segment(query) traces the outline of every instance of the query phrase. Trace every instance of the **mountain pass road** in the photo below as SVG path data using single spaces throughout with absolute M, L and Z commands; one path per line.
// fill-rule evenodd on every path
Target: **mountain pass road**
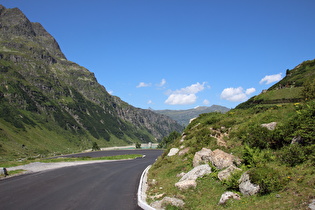
M 156 158 L 162 154 L 162 150 L 118 150 L 116 151 L 103 151 L 72 155 L 70 156 L 91 156 L 95 157 L 112 155 L 131 154 L 143 154 L 146 158 L 139 158 L 132 160 L 128 160 L 108 162 L 97 163 L 67 167 L 40 172 L 27 174 L 0 180 L 0 209 L 13 210 L 21 210 L 25 209 L 36 210 L 61 210 L 65 209 L 86 210 L 128 210 L 141 209 L 137 205 L 137 191 L 141 174 L 146 167 L 154 162 Z

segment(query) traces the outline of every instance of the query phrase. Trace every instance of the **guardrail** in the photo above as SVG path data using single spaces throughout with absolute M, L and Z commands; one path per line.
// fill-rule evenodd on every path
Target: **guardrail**
M 147 185 L 146 187 L 147 179 L 147 173 L 151 166 L 150 164 L 143 172 L 141 176 L 139 185 L 138 190 L 137 196 L 138 198 L 138 206 L 145 210 L 156 210 L 156 209 L 147 204 L 146 199 L 146 193 Z

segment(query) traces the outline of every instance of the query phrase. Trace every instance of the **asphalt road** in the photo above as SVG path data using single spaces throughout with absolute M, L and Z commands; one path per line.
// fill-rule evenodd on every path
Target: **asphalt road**
M 105 151 L 77 154 L 74 156 L 94 156 L 92 157 L 125 154 L 143 154 L 147 157 L 132 160 L 108 162 L 68 167 L 42 172 L 23 175 L 6 179 L 0 181 L 0 209 L 11 210 L 22 210 L 26 209 L 35 210 L 61 210 L 65 209 L 88 210 L 95 210 L 99 209 L 106 210 L 129 210 L 140 209 L 137 205 L 137 190 L 141 174 L 146 167 L 154 162 L 157 157 L 162 154 L 162 150 L 126 150 L 124 151 L 118 150 L 116 151 Z

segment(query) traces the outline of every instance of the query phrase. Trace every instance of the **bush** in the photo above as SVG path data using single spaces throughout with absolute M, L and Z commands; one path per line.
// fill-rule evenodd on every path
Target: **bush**
M 170 133 L 169 136 L 163 138 L 163 140 L 158 144 L 157 148 L 167 148 L 167 146 L 173 143 L 176 139 L 180 137 L 180 133 L 176 132 L 178 131 L 174 131 Z
M 283 148 L 280 152 L 280 160 L 288 166 L 294 167 L 295 166 L 303 163 L 306 161 L 310 161 L 312 165 L 315 165 L 315 145 L 305 146 L 304 146 L 297 144 L 292 144 Z
M 92 147 L 92 151 L 96 151 L 100 150 L 100 148 L 96 142 L 93 142 Z
M 241 176 L 244 172 L 243 170 L 237 170 L 233 172 L 228 179 L 224 180 L 223 179 L 223 184 L 227 186 L 227 189 L 232 190 L 237 190 L 235 191 L 239 190 L 239 180 Z
M 135 144 L 136 149 L 141 149 L 141 143 L 137 142 L 136 141 L 136 146 Z
M 250 178 L 251 182 L 259 185 L 260 189 L 259 194 L 263 195 L 278 191 L 284 188 L 287 183 L 286 177 L 282 177 L 278 171 L 273 168 L 269 167 L 257 167 L 252 169 L 248 171 Z
M 242 155 L 243 162 L 246 166 L 250 168 L 252 167 L 261 166 L 265 164 L 266 162 L 270 161 L 274 158 L 269 150 L 261 150 L 258 148 L 252 148 L 247 145 L 245 145 L 243 151 L 243 157 Z

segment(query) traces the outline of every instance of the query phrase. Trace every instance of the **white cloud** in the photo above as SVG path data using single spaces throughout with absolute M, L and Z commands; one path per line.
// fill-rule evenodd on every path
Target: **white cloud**
M 210 101 L 206 99 L 203 101 L 204 106 L 205 105 L 209 105 L 210 103 Z
M 110 90 L 107 92 L 111 95 L 113 95 L 113 91 L 111 90 Z
M 280 74 L 270 75 L 265 76 L 262 80 L 261 78 L 261 81 L 259 83 L 261 84 L 266 83 L 264 84 L 269 84 L 271 83 L 280 81 L 282 78 L 282 73 L 278 73 Z
M 196 102 L 197 98 L 196 94 L 201 91 L 204 90 L 205 86 L 205 82 L 201 84 L 198 81 L 197 83 L 178 90 L 173 91 L 169 90 L 167 94 L 169 95 L 169 96 L 165 102 L 166 104 L 175 105 L 181 105 L 192 104 Z
M 152 100 L 148 100 L 147 104 L 153 104 Z
M 162 87 L 166 84 L 166 80 L 163 78 L 159 84 L 157 84 L 157 86 Z
M 151 83 L 147 83 L 141 82 L 136 86 L 138 88 L 142 87 L 146 87 L 151 86 Z
M 239 88 L 225 88 L 222 92 L 220 98 L 226 100 L 235 102 L 239 102 L 244 101 L 248 99 L 248 95 L 249 95 L 256 91 L 256 89 L 254 88 L 250 88 L 245 90 L 241 87 L 237 87 Z
M 249 95 L 255 92 L 257 90 L 254 88 L 250 88 L 246 90 L 245 93 L 247 95 Z
M 191 104 L 195 103 L 197 98 L 195 94 L 171 94 L 165 102 L 166 104 L 173 105 L 184 105 Z

